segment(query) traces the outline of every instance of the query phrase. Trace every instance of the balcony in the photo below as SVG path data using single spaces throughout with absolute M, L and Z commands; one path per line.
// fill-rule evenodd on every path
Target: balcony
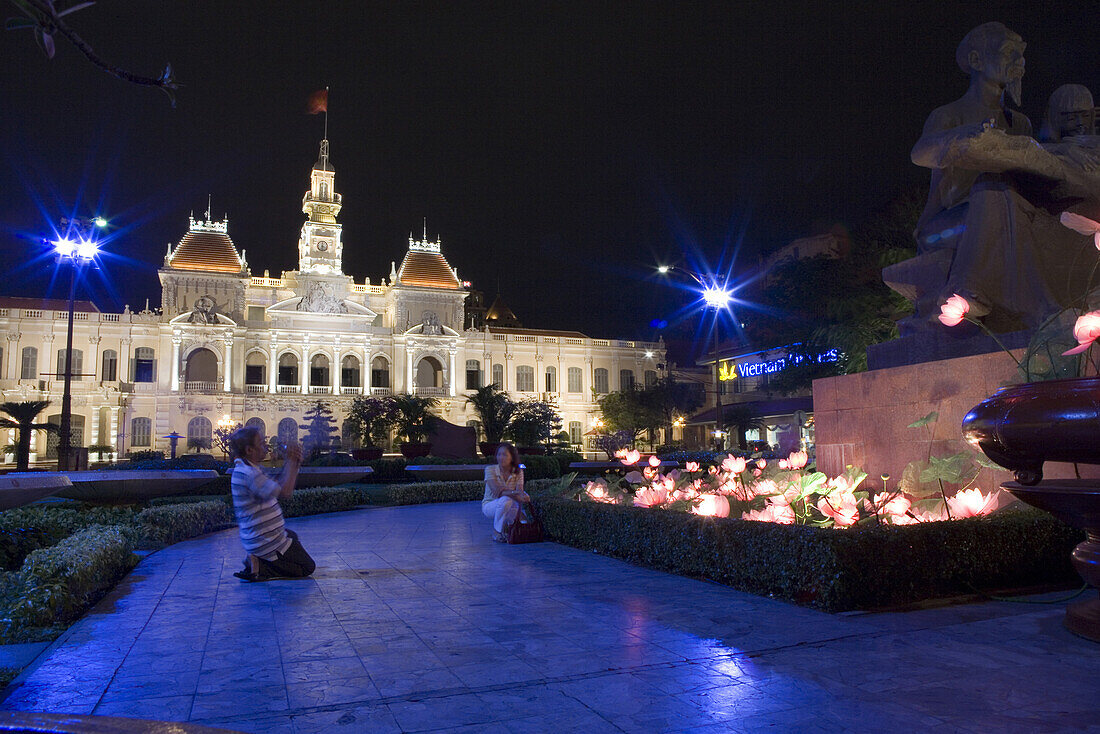
M 207 394 L 217 392 L 217 382 L 209 381 L 187 381 L 183 383 L 184 387 L 184 392 L 189 393 L 203 393 Z
M 392 389 L 388 387 L 370 387 L 370 394 L 374 396 L 388 396 L 392 394 Z
M 429 397 L 445 397 L 449 395 L 449 389 L 447 386 L 439 387 L 427 387 L 415 386 L 413 389 L 413 394 L 418 396 Z
M 245 392 L 248 394 L 261 394 L 267 392 L 267 386 L 263 384 L 249 384 L 245 386 Z
M 311 385 L 309 388 L 309 393 L 316 395 L 323 395 L 332 394 L 332 387 L 327 385 L 323 386 Z
M 278 394 L 296 394 L 300 392 L 300 387 L 297 385 L 278 385 L 277 388 Z
M 357 386 L 342 386 L 341 389 L 341 395 L 357 395 L 361 394 L 361 388 Z

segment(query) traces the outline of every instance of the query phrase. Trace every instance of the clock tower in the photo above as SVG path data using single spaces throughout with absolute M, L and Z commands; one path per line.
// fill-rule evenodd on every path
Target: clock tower
M 305 274 L 342 275 L 342 256 L 341 225 L 335 220 L 341 208 L 341 196 L 334 191 L 334 170 L 329 160 L 329 140 L 321 140 L 319 157 L 311 172 L 310 188 L 303 197 L 302 211 L 309 217 L 302 227 L 299 244 L 299 272 Z

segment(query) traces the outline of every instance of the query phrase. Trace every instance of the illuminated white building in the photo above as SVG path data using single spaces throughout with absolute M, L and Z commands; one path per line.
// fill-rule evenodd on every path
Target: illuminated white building
M 78 304 L 75 323 L 73 369 L 73 445 L 110 445 L 119 453 L 152 448 L 167 449 L 169 433 L 208 439 L 220 418 L 262 424 L 267 434 L 298 438 L 304 412 L 319 398 L 330 404 L 341 423 L 355 395 L 407 393 L 439 397 L 442 418 L 461 425 L 475 419 L 464 398 L 469 390 L 491 381 L 500 384 L 516 399 L 538 397 L 556 402 L 572 442 L 578 445 L 598 411 L 594 395 L 655 381 L 665 357 L 664 344 L 592 338 L 576 332 L 515 328 L 463 329 L 466 287 L 444 256 L 440 240 L 410 238 L 403 258 L 382 281 L 357 283 L 342 268 L 343 241 L 338 216 L 342 205 L 325 139 L 301 205 L 307 217 L 298 241 L 299 268 L 277 278 L 252 276 L 244 255 L 230 239 L 228 221 L 190 220 L 188 231 L 174 248 L 170 245 L 160 272 L 161 308 L 103 314 L 90 303 Z M 4 401 L 50 400 L 49 421 L 59 420 L 67 316 L 64 302 L 0 297 L 0 387 Z M 37 435 L 32 460 L 52 458 L 54 438 Z

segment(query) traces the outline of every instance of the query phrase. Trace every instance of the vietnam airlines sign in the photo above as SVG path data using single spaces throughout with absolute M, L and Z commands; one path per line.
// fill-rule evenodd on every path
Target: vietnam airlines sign
M 723 362 L 719 364 L 719 381 L 732 381 L 739 378 L 753 377 L 781 372 L 787 368 L 801 363 L 807 360 L 817 363 L 836 362 L 839 358 L 838 350 L 833 349 L 811 357 L 800 355 L 790 355 L 771 360 L 756 362 L 745 362 L 739 363 Z

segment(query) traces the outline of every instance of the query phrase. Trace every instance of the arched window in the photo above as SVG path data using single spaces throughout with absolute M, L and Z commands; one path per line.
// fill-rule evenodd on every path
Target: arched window
M 341 362 L 341 387 L 347 387 L 356 388 L 360 387 L 361 381 L 360 382 L 361 370 L 360 361 L 358 357 L 354 355 L 346 355 Z
M 116 351 L 111 349 L 103 350 L 102 358 L 101 381 L 113 381 L 117 380 L 117 366 L 118 356 Z
M 469 358 L 466 362 L 466 390 L 476 390 L 481 386 L 480 369 L 480 364 L 479 360 Z
M 189 449 L 210 449 L 212 446 L 212 425 L 210 420 L 203 416 L 197 416 L 189 421 L 187 430 L 188 446 Z
M 342 447 L 346 449 L 357 447 L 359 445 L 360 437 L 355 428 L 355 424 L 351 420 L 346 420 L 342 423 L 341 430 L 341 437 Z
M 390 388 L 390 373 L 388 360 L 382 356 L 376 356 L 371 363 L 371 388 Z
M 287 417 L 281 420 L 278 425 L 278 443 L 282 446 L 287 446 L 297 444 L 298 440 L 298 423 L 292 418 Z
M 657 385 L 658 379 L 656 371 L 652 370 L 645 370 L 644 375 L 644 383 L 646 388 L 651 388 Z
M 415 383 L 418 388 L 438 388 L 443 387 L 444 376 L 443 367 L 436 358 L 430 356 L 422 359 L 417 363 L 415 371 Z
M 38 350 L 34 347 L 24 347 L 22 350 L 22 361 L 21 366 L 20 379 L 38 379 Z
M 247 355 L 245 362 L 245 385 L 263 385 L 267 384 L 266 371 L 266 356 L 263 352 L 257 351 L 253 351 Z
M 131 425 L 130 429 L 131 439 L 130 443 L 132 447 L 151 447 L 151 419 L 146 417 L 136 417 L 131 420 Z
M 322 181 L 319 185 L 319 199 L 327 201 L 328 199 L 328 184 Z
M 519 365 L 516 370 L 516 390 L 524 392 L 531 392 L 535 390 L 534 381 L 534 367 L 526 365 Z
M 246 427 L 254 427 L 258 428 L 260 432 L 266 436 L 266 425 L 264 420 L 258 417 L 252 417 L 247 420 L 245 424 Z
M 156 381 L 156 373 L 155 352 L 153 348 L 147 347 L 139 347 L 135 349 L 132 371 L 133 382 L 150 383 Z
M 218 379 L 218 356 L 208 348 L 198 348 L 191 352 L 186 359 L 184 382 L 201 383 L 216 383 Z
M 557 384 L 557 371 L 555 366 L 547 366 L 545 374 L 545 391 L 549 393 L 555 393 L 558 391 Z
M 583 392 L 582 381 L 583 376 L 581 367 L 569 367 L 567 371 L 567 378 L 568 380 L 567 389 L 569 393 L 579 393 Z
M 330 363 L 328 356 L 324 354 L 315 354 L 310 361 L 310 386 L 328 386 L 331 384 L 329 367 Z
M 71 365 L 72 381 L 81 381 L 83 351 L 75 348 L 72 353 Z M 57 355 L 57 379 L 63 380 L 65 375 L 66 349 L 59 349 Z
M 633 390 L 635 386 L 635 376 L 633 371 L 629 369 L 622 369 L 620 372 L 620 390 L 623 391 Z
M 595 368 L 593 374 L 593 385 L 594 389 L 597 394 L 607 394 L 609 391 L 609 373 L 607 369 L 603 368 Z
M 298 385 L 298 359 L 296 355 L 290 352 L 282 354 L 279 358 L 277 379 L 279 385 Z
M 504 385 L 504 367 L 500 364 L 493 364 L 492 369 L 493 385 L 499 389 L 503 389 Z
M 570 421 L 568 425 L 569 440 L 571 444 L 578 445 L 582 443 L 582 423 L 578 421 Z

